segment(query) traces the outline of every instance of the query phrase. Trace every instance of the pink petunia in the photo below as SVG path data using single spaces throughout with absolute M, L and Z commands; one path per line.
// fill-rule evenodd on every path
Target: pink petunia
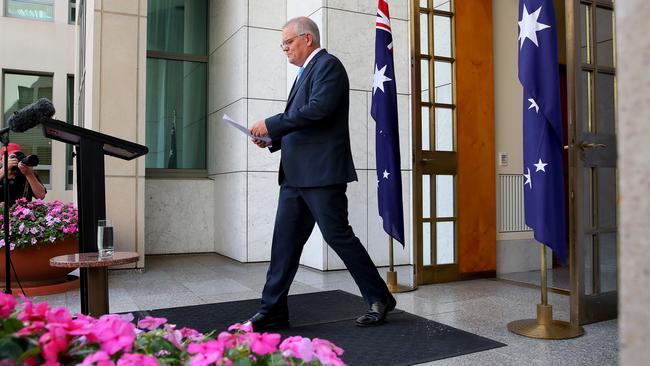
M 110 360 L 110 356 L 104 351 L 98 351 L 91 354 L 84 358 L 83 362 L 77 366 L 114 366 L 115 364 Z
M 132 349 L 135 338 L 135 326 L 131 323 L 122 319 L 117 315 L 108 314 L 103 316 L 94 324 L 87 336 L 90 341 L 99 343 L 100 349 L 110 355 L 112 355 L 120 351 L 128 352 Z
M 149 355 L 137 354 L 130 354 L 128 353 L 121 356 L 116 365 L 119 366 L 159 366 L 159 363 L 155 357 Z
M 298 336 L 293 336 L 287 338 L 281 343 L 279 348 L 283 351 L 283 355 L 286 357 L 295 357 L 301 359 L 306 362 L 311 362 L 314 356 L 313 352 L 314 352 L 313 346 L 309 338 L 305 338 Z
M 14 310 L 16 306 L 16 300 L 14 296 L 9 294 L 1 293 L 0 294 L 0 316 L 4 319 L 8 318 L 9 316 Z
M 139 321 L 138 322 L 138 327 L 142 329 L 153 330 L 157 328 L 161 325 L 166 323 L 168 319 L 164 318 L 159 318 L 148 316 L 147 316 Z
M 260 333 L 248 333 L 248 339 L 250 347 L 252 352 L 259 355 L 263 355 L 276 352 L 278 349 L 277 347 L 279 343 L 281 338 L 280 334 L 268 333 L 258 334 Z
M 245 332 L 253 332 L 253 329 L 252 324 L 251 324 L 247 322 L 247 323 L 242 324 L 238 323 L 231 325 L 228 329 L 228 331 L 239 330 Z
M 214 340 L 198 344 L 189 344 L 187 348 L 188 353 L 196 355 L 190 359 L 189 366 L 207 366 L 213 364 L 222 359 L 225 348 L 224 343 Z

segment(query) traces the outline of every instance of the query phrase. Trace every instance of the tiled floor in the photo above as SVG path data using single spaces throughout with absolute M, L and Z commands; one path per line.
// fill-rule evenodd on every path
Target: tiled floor
M 433 362 L 428 365 L 616 365 L 618 355 L 617 321 L 608 321 L 585 326 L 585 336 L 570 340 L 554 341 L 530 339 L 507 332 L 506 324 L 510 321 L 535 317 L 535 307 L 539 300 L 539 290 L 517 286 L 507 282 L 486 279 L 435 285 L 420 286 L 416 291 L 396 295 L 398 308 L 430 319 L 502 342 L 509 346 L 482 352 Z M 247 299 L 259 298 L 264 283 L 267 263 L 242 264 L 214 254 L 195 255 L 147 256 L 146 271 L 111 271 L 109 276 L 110 290 L 111 312 L 122 312 Z M 291 290 L 292 294 L 339 289 L 359 295 L 358 290 L 347 271 L 322 272 L 300 267 Z M 40 297 L 35 300 L 47 300 L 53 305 L 65 305 L 74 311 L 79 311 L 79 291 L 69 291 L 68 293 Z M 568 320 L 568 297 L 549 293 L 549 302 L 553 305 L 556 319 Z M 399 283 L 408 283 L 410 267 L 399 267 Z

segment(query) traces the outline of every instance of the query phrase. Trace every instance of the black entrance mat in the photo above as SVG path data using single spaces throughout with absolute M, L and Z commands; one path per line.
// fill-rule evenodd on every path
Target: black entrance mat
M 361 328 L 355 326 L 353 320 L 366 311 L 366 305 L 360 297 L 339 290 L 288 296 L 290 314 L 291 329 L 276 331 L 284 337 L 295 335 L 312 338 L 316 337 L 329 340 L 345 350 L 343 360 L 350 365 L 411 365 L 506 346 L 501 343 L 402 311 L 396 310 L 390 314 L 387 323 L 379 327 Z M 222 331 L 232 324 L 243 321 L 255 313 L 259 305 L 258 299 L 134 312 L 136 321 L 146 316 L 163 317 L 179 327 L 190 327 L 205 333 L 213 330 Z

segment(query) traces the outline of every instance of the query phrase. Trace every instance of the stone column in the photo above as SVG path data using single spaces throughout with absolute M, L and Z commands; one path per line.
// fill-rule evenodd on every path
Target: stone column
M 650 75 L 647 68 L 650 57 L 650 39 L 647 35 L 650 31 L 650 25 L 647 20 L 650 16 L 650 3 L 644 0 L 616 1 L 616 36 L 618 68 L 618 129 L 620 197 L 620 236 L 619 240 L 620 262 L 619 316 L 620 338 L 620 364 L 625 365 L 645 365 L 650 357 L 649 341 L 650 337 L 650 313 L 647 308 L 650 303 L 650 294 L 647 290 L 650 286 L 650 227 L 647 222 L 650 215 L 650 197 L 647 192 L 650 185 L 650 164 L 647 157 L 650 153 L 650 125 L 647 120 L 650 115 Z

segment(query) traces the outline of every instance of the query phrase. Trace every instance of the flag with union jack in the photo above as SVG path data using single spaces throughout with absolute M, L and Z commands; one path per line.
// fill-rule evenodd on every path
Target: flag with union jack
M 376 161 L 378 193 L 378 204 L 379 214 L 383 220 L 383 228 L 390 236 L 404 245 L 404 229 L 401 174 L 400 163 L 399 135 L 396 84 L 394 71 L 393 44 L 388 2 L 384 0 L 379 0 L 378 5 L 376 25 L 375 60 L 372 93 L 371 115 L 376 123 Z

